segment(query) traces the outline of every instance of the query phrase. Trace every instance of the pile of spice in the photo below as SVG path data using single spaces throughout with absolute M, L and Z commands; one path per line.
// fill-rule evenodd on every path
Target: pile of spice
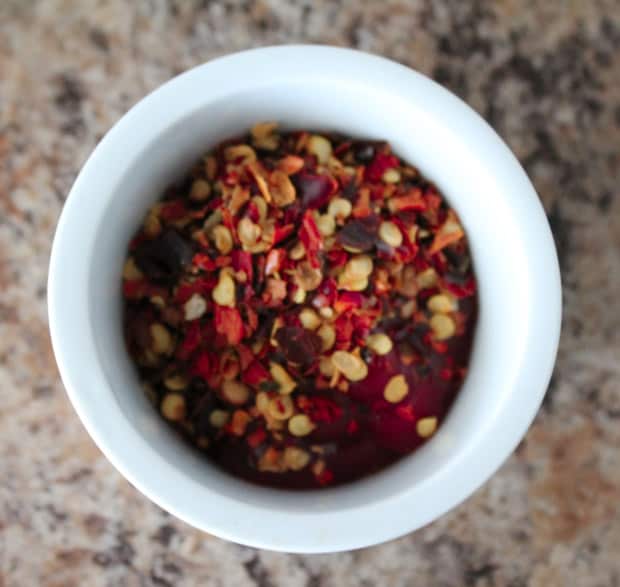
M 300 131 L 280 134 L 275 123 L 260 123 L 246 137 L 221 144 L 202 159 L 183 181 L 167 189 L 162 200 L 152 206 L 130 246 L 123 273 L 125 338 L 148 395 L 166 419 L 213 461 L 233 474 L 258 483 L 291 488 L 315 488 L 354 480 L 379 470 L 417 448 L 436 431 L 464 380 L 476 317 L 476 284 L 464 231 L 457 216 L 433 185 L 391 152 L 389 144 Z

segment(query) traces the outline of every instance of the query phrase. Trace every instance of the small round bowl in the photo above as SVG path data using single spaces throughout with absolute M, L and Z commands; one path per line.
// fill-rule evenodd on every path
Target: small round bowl
M 351 50 L 316 46 L 285 46 L 252 50 L 217 59 L 178 76 L 143 99 L 110 130 L 84 166 L 69 195 L 55 234 L 49 276 L 49 319 L 54 350 L 64 384 L 77 413 L 99 448 L 128 480 L 158 505 L 200 530 L 249 546 L 292 552 L 330 552 L 367 546 L 400 536 L 429 523 L 468 497 L 501 465 L 522 438 L 537 411 L 549 381 L 558 344 L 561 313 L 561 288 L 558 264 L 551 233 L 537 195 L 519 163 L 496 133 L 467 105 L 428 78 L 389 60 Z M 284 128 L 328 130 L 359 137 L 389 140 L 396 152 L 436 183 L 460 216 L 468 234 L 479 283 L 480 312 L 468 377 L 444 423 L 430 442 L 382 472 L 348 485 L 317 491 L 285 491 L 255 486 L 226 474 L 186 447 L 146 400 L 124 346 L 121 325 L 121 272 L 128 243 L 150 204 L 206 150 L 264 120 L 278 120 Z

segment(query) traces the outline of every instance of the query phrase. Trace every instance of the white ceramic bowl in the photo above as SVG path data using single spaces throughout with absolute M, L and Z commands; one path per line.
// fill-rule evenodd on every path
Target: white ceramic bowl
M 226 539 L 256 547 L 295 552 L 325 552 L 357 548 L 385 541 L 423 526 L 464 500 L 498 468 L 524 435 L 539 406 L 551 374 L 559 338 L 561 299 L 559 270 L 552 237 L 537 195 L 518 162 L 495 132 L 467 105 L 426 77 L 386 59 L 345 49 L 313 46 L 284 46 L 237 53 L 199 66 L 163 85 L 132 108 L 101 141 L 83 168 L 70 193 L 55 235 L 49 277 L 49 318 L 54 349 L 63 380 L 75 408 L 95 442 L 120 472 L 155 503 L 193 526 Z M 121 271 L 127 244 L 146 210 L 172 179 L 180 175 L 198 156 L 223 139 L 238 134 L 260 120 L 278 120 L 286 127 L 334 130 L 350 135 L 391 141 L 395 151 L 433 180 L 457 210 L 468 233 L 479 284 L 480 313 L 469 374 L 456 402 L 436 436 L 421 449 L 377 475 L 346 486 L 314 492 L 289 492 L 250 485 L 217 469 L 190 451 L 158 416 L 143 395 L 124 346 L 121 329 Z

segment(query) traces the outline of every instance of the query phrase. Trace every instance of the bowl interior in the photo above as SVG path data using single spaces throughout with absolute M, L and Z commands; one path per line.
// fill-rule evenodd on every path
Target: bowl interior
M 362 83 L 294 79 L 286 82 L 233 92 L 169 120 L 140 148 L 107 164 L 121 166 L 123 171 L 109 193 L 92 195 L 108 202 L 95 227 L 96 247 L 88 282 L 89 313 L 98 354 L 108 385 L 97 393 L 111 393 L 122 415 L 147 445 L 173 468 L 194 481 L 198 494 L 202 486 L 230 498 L 269 509 L 303 512 L 332 511 L 358 507 L 386 499 L 425 483 L 456 459 L 469 452 L 509 394 L 519 366 L 514 359 L 524 341 L 529 301 L 522 233 L 514 220 L 494 175 L 467 140 L 468 133 L 445 122 L 426 108 L 426 94 L 404 101 L 381 89 Z M 288 492 L 251 486 L 220 471 L 187 447 L 154 411 L 145 398 L 124 347 L 121 329 L 120 275 L 129 240 L 140 223 L 149 205 L 159 198 L 166 186 L 184 172 L 198 157 L 221 140 L 245 132 L 255 121 L 278 120 L 283 127 L 337 131 L 352 136 L 390 140 L 395 151 L 433 180 L 460 215 L 469 236 L 479 284 L 480 311 L 469 376 L 439 433 L 423 448 L 383 472 L 349 485 L 319 492 Z

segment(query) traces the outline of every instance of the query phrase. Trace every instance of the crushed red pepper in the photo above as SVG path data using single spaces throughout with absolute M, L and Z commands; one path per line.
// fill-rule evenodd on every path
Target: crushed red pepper
M 260 123 L 247 136 L 221 144 L 196 164 L 183 181 L 166 189 L 163 200 L 152 207 L 131 243 L 123 272 L 124 322 L 127 347 L 138 367 L 146 392 L 166 419 L 219 466 L 234 474 L 257 483 L 289 488 L 318 488 L 347 482 L 372 474 L 416 449 L 433 435 L 445 416 L 466 375 L 477 311 L 476 282 L 463 226 L 436 187 L 392 152 L 389 144 L 304 132 L 278 133 L 275 123 Z

